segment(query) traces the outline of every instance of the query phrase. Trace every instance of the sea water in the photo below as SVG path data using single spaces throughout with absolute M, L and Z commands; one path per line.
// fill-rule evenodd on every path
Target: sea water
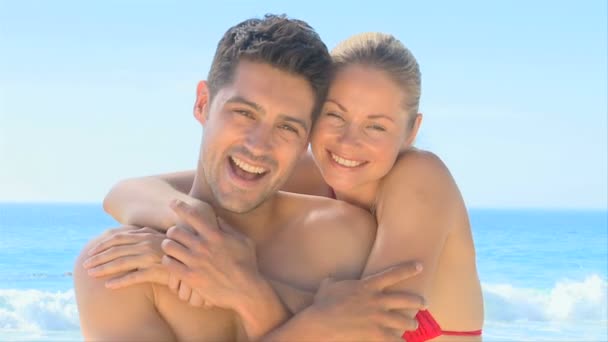
M 476 247 L 479 272 L 483 287 L 485 311 L 484 341 L 608 341 L 607 319 L 608 218 L 605 211 L 505 210 L 471 209 L 470 214 Z M 0 340 L 30 341 L 34 340 L 55 341 L 81 340 L 77 308 L 73 290 L 72 273 L 74 261 L 83 245 L 92 237 L 117 224 L 103 212 L 99 204 L 6 204 L 0 204 Z

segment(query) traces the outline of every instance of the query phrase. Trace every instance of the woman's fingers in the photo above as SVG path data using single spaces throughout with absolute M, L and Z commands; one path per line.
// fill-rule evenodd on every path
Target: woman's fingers
M 178 293 L 181 281 L 179 277 L 177 277 L 177 275 L 173 273 L 170 273 L 169 277 L 169 281 L 168 286 L 172 293 L 176 294 Z
M 102 252 L 112 247 L 116 246 L 132 244 L 141 241 L 141 237 L 140 237 L 135 234 L 131 234 L 128 232 L 123 232 L 119 233 L 113 234 L 111 236 L 103 240 L 99 243 L 89 250 L 88 255 L 91 256 Z
M 190 231 L 182 227 L 175 226 L 170 228 L 169 228 L 166 234 L 167 238 L 171 239 L 181 244 L 187 248 L 192 249 L 195 244 L 200 241 L 200 238 Z
M 191 264 L 193 260 L 193 256 L 190 250 L 179 243 L 173 240 L 169 239 L 164 239 L 161 245 L 163 252 L 167 255 L 177 260 L 186 265 Z
M 140 254 L 136 245 L 128 245 L 126 246 L 114 246 L 107 249 L 102 252 L 97 253 L 86 259 L 83 265 L 86 269 L 89 269 L 109 262 L 122 257 L 128 256 L 132 256 Z
M 180 300 L 188 302 L 189 301 L 192 294 L 192 288 L 187 284 L 183 282 L 181 282 L 178 292 L 178 296 Z
M 196 291 L 192 291 L 189 302 L 190 305 L 196 307 L 206 306 L 206 303 L 200 295 Z
M 101 277 L 115 274 L 124 272 L 137 270 L 142 263 L 142 256 L 127 256 L 120 258 L 95 267 L 88 270 L 88 275 L 96 277 Z
M 189 275 L 189 271 L 188 267 L 179 261 L 174 259 L 168 255 L 162 256 L 162 264 L 167 268 L 170 273 L 176 273 L 171 275 L 177 279 L 177 285 L 173 284 L 174 288 L 170 288 L 176 293 L 179 289 L 179 283 L 180 279 L 183 279 Z M 175 282 L 176 280 L 172 280 Z
M 106 287 L 112 289 L 118 289 L 139 284 L 148 283 L 155 283 L 167 286 L 168 284 L 169 275 L 166 271 L 155 268 L 149 268 L 130 272 L 121 276 L 115 277 L 105 282 Z

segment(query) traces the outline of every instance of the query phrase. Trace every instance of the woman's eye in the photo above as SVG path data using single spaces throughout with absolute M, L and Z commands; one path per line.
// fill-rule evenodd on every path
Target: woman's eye
M 377 125 L 372 125 L 368 126 L 368 127 L 374 130 L 381 131 L 386 131 L 386 130 L 383 126 Z
M 331 112 L 327 112 L 326 115 L 327 116 L 333 117 L 339 119 L 339 120 L 343 120 L 343 118 L 339 115 L 335 113 Z

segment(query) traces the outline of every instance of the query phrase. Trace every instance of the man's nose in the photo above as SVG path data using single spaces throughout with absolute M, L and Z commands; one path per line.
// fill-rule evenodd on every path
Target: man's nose
M 253 153 L 257 155 L 263 155 L 269 151 L 273 147 L 272 140 L 272 126 L 265 124 L 257 124 L 249 131 L 247 136 L 245 142 L 246 147 Z

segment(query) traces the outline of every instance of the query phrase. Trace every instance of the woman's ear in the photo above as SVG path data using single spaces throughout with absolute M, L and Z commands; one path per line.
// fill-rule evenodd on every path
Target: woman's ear
M 410 147 L 414 141 L 417 135 L 422 122 L 423 117 L 422 113 L 417 113 L 419 114 L 416 114 L 415 118 L 411 119 L 409 123 L 410 127 L 408 127 L 408 135 L 403 144 L 402 149 L 406 149 Z
M 208 86 L 206 81 L 200 81 L 197 86 L 196 99 L 193 111 L 194 116 L 203 126 L 207 120 L 208 112 L 208 108 L 210 104 L 209 101 L 209 91 Z

